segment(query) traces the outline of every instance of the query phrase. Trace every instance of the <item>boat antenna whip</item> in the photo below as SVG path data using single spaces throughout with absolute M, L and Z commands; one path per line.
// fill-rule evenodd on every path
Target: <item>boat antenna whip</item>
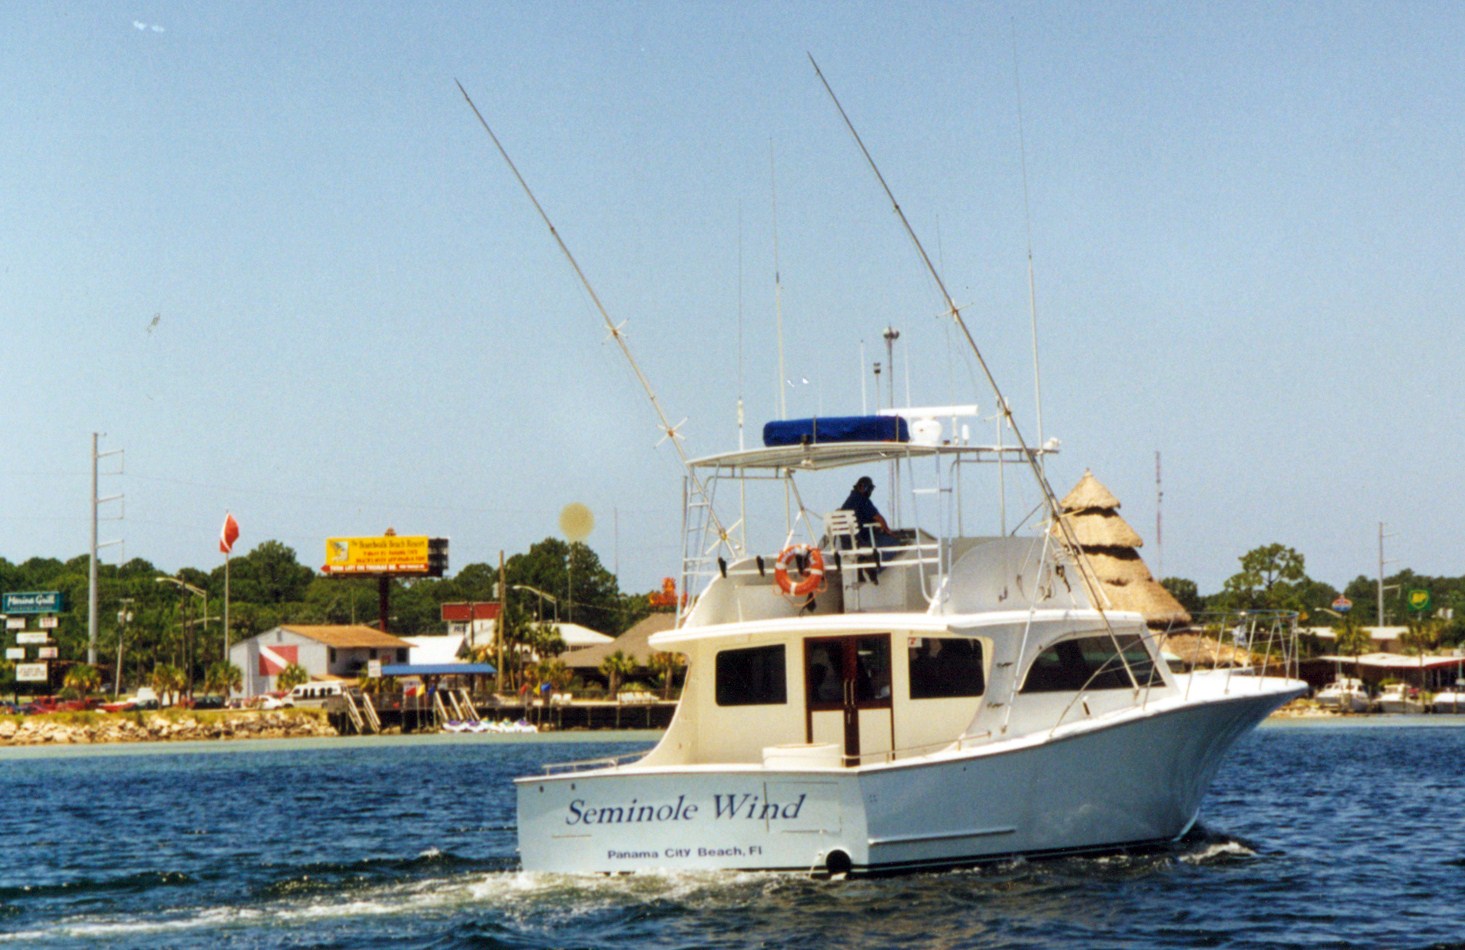
M 1028 445 L 1014 416 L 1011 408 L 953 298 L 949 293 L 939 272 L 915 232 L 874 160 L 814 58 L 809 54 L 810 61 L 817 75 L 892 206 L 904 229 L 937 287 L 951 319 L 964 337 L 996 398 L 998 409 L 1017 440 L 1023 457 L 1032 471 L 1053 523 L 1060 534 L 1064 546 L 1075 560 L 1082 562 L 1080 574 L 1092 605 L 1104 615 L 1104 595 L 1098 587 L 1090 565 L 1067 520 L 1062 517 L 1060 502 L 1047 479 L 1037 454 Z
M 589 280 L 504 147 L 461 83 L 455 79 L 455 84 L 546 226 L 603 320 L 610 336 L 617 345 L 656 413 L 658 426 L 664 434 L 662 441 L 670 441 L 694 491 L 705 508 L 710 524 L 722 544 L 732 547 L 728 534 L 719 521 L 703 483 L 691 464 L 679 430 L 681 423 L 673 425 L 663 409 L 649 381 L 631 352 L 621 326 L 614 323 Z

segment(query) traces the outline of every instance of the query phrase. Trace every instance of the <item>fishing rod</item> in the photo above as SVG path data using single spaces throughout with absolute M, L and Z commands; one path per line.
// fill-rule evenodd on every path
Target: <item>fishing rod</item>
M 943 280 L 870 153 L 814 58 L 809 54 L 810 62 L 849 131 L 890 202 L 906 233 L 939 291 L 952 321 L 964 337 L 996 398 L 998 410 L 1016 438 L 1022 455 L 1032 471 L 1054 525 L 1067 551 L 1084 567 L 1079 572 L 1092 605 L 1104 616 L 1107 627 L 1108 621 L 1103 605 L 1105 599 L 1092 568 L 1068 521 L 1062 517 L 1061 507 L 1035 451 L 1029 448 L 1009 404 L 987 362 Z
M 563 255 L 571 266 L 652 406 L 665 441 L 670 441 L 696 495 L 705 507 L 711 526 L 716 532 L 720 544 L 733 549 L 728 533 L 720 523 L 704 485 L 692 465 L 683 443 L 683 436 L 678 430 L 686 421 L 672 425 L 648 379 L 634 357 L 620 325 L 614 322 L 581 267 L 502 144 L 462 84 L 455 79 L 456 85 L 524 192 L 547 227 Z

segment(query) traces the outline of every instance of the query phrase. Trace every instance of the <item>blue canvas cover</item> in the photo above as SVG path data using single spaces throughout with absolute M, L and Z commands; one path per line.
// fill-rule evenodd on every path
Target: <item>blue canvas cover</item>
M 823 443 L 909 441 L 909 429 L 905 419 L 898 416 L 870 416 L 822 417 L 771 421 L 765 424 L 763 438 L 765 447 Z

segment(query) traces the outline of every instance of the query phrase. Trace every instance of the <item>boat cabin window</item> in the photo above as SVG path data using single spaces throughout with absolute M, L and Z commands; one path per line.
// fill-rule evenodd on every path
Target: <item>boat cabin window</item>
M 1051 645 L 1035 658 L 1029 670 L 1021 692 L 1042 692 L 1120 689 L 1131 688 L 1131 681 L 1125 670 L 1125 660 L 1134 674 L 1134 680 L 1142 687 L 1160 682 L 1153 659 L 1140 637 L 1131 635 L 1117 637 L 1124 661 L 1115 648 L 1115 639 L 1105 632 L 1066 640 Z
M 721 651 L 717 654 L 715 665 L 715 698 L 718 706 L 735 706 L 785 704 L 787 700 L 787 687 L 785 673 L 785 646 L 781 645 Z
M 982 696 L 985 689 L 984 667 L 980 641 L 966 638 L 951 638 L 921 637 L 911 639 L 909 647 L 909 690 L 911 699 L 922 699 Z

